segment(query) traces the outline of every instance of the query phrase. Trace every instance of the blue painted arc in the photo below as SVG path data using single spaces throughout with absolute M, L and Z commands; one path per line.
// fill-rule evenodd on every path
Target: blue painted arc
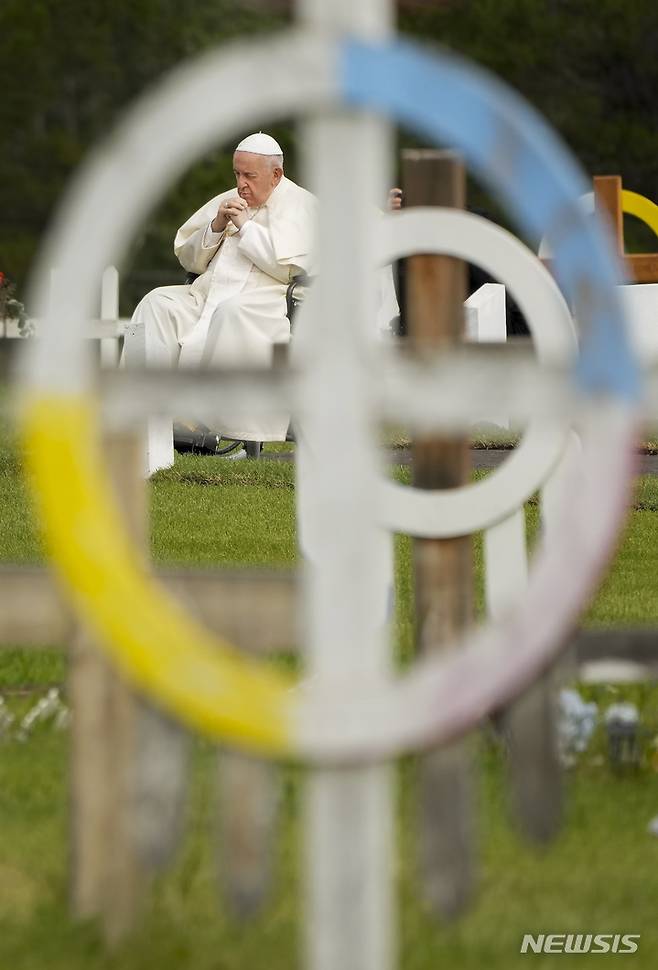
M 490 74 L 442 49 L 439 56 L 404 39 L 378 45 L 355 39 L 343 41 L 340 65 L 342 93 L 347 104 L 377 110 L 431 139 L 435 143 L 448 143 L 461 152 L 472 170 L 507 207 L 521 230 L 533 241 L 545 235 L 554 249 L 554 271 L 562 290 L 576 312 L 583 337 L 575 374 L 579 387 L 588 395 L 608 394 L 633 403 L 640 398 L 640 371 L 629 344 L 617 285 L 623 281 L 619 261 L 602 224 L 585 217 L 577 201 L 589 188 L 584 175 L 552 129 L 522 98 Z

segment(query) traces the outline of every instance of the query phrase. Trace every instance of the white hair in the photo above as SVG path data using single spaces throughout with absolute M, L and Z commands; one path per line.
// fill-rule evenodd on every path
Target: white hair
M 234 152 L 234 156 L 237 152 L 251 154 L 256 154 L 265 159 L 269 164 L 270 169 L 272 170 L 278 167 L 283 171 L 284 165 L 284 157 L 282 153 L 266 155 L 259 153 L 251 153 L 246 149 L 235 148 Z

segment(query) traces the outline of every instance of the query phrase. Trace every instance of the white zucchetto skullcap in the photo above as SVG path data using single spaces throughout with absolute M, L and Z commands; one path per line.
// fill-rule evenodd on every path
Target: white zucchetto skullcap
M 283 155 L 283 151 L 277 141 L 269 135 L 261 132 L 250 135 L 243 139 L 237 146 L 235 151 L 243 151 L 267 156 L 276 155 Z

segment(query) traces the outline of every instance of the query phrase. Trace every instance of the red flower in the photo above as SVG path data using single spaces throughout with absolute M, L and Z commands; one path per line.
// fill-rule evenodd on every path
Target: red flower
M 4 285 L 6 278 L 5 274 L 2 272 L 0 272 L 0 286 Z

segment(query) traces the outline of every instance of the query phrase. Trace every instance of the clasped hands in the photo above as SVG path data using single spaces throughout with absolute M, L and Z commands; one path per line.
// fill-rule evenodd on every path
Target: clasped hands
M 249 219 L 247 202 L 239 196 L 234 196 L 220 203 L 217 213 L 211 224 L 212 231 L 218 233 L 224 231 L 229 221 L 233 223 L 238 232 Z M 390 190 L 388 197 L 388 207 L 390 211 L 396 211 L 401 208 L 402 192 L 398 187 Z
M 216 215 L 211 224 L 211 228 L 213 232 L 222 232 L 231 221 L 238 231 L 249 219 L 247 202 L 239 196 L 234 196 L 221 202 Z

